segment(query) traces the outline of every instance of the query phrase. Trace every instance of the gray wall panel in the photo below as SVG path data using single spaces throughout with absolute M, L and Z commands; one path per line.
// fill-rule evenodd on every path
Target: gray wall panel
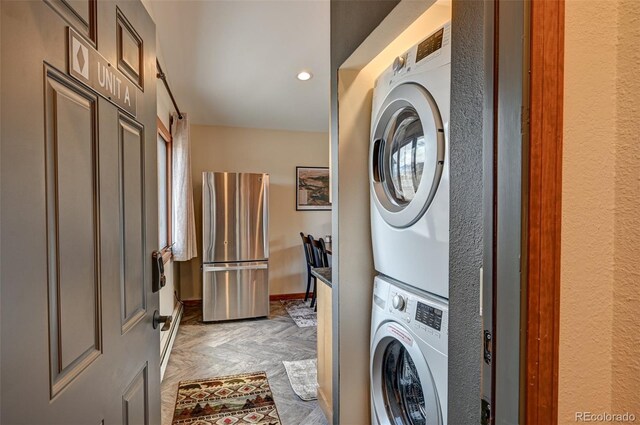
M 495 391 L 492 409 L 496 424 L 518 425 L 520 417 L 521 380 L 520 360 L 525 351 L 521 349 L 526 338 L 525 315 L 521 315 L 521 304 L 526 307 L 526 298 L 521 290 L 521 275 L 520 271 L 522 211 L 522 189 L 523 151 L 527 152 L 528 132 L 521 119 L 528 114 L 528 80 L 526 76 L 528 52 L 524 49 L 529 40 L 526 24 L 528 12 L 525 2 L 499 1 L 498 55 L 499 59 L 496 79 L 498 85 L 496 130 L 497 134 L 496 161 L 497 172 L 496 197 L 496 214 L 499 225 L 495 243 L 495 333 L 495 353 L 494 357 Z
M 449 393 L 448 419 L 450 424 L 480 424 L 480 402 L 482 331 L 479 313 L 480 302 L 479 279 L 483 258 L 483 143 L 485 114 L 489 114 L 484 105 L 485 87 L 485 33 L 486 27 L 484 2 L 479 0 L 453 1 L 452 48 L 452 87 L 450 141 L 451 187 L 450 264 Z

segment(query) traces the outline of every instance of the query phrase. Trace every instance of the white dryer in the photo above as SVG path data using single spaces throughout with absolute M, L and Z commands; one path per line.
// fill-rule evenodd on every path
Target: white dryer
M 416 290 L 378 275 L 374 283 L 370 355 L 371 419 L 373 425 L 447 425 L 448 329 L 448 304 L 446 300 Z
M 431 34 L 423 41 L 396 59 L 393 65 L 378 78 L 374 89 L 369 166 L 371 201 L 371 217 L 374 263 L 377 271 L 409 285 L 448 299 L 449 235 L 449 124 L 451 69 L 450 23 L 448 23 Z

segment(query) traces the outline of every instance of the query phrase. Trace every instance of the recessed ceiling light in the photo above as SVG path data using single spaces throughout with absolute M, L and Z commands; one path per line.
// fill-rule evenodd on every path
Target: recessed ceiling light
M 301 71 L 297 76 L 298 79 L 302 81 L 306 81 L 312 78 L 312 74 L 311 73 L 306 71 Z

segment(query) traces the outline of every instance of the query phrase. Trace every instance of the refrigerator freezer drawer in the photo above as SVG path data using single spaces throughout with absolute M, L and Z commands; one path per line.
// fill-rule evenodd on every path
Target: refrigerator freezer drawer
M 203 321 L 219 321 L 258 317 L 263 317 L 269 315 L 269 300 L 268 267 L 266 263 L 260 264 L 208 265 L 203 267 Z

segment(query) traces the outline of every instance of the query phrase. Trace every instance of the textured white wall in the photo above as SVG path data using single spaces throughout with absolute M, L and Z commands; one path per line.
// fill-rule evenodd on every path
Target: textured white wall
M 562 214 L 562 275 L 560 317 L 559 424 L 575 423 L 575 411 L 611 411 L 611 377 L 614 258 L 614 197 L 615 157 L 616 33 L 617 11 L 613 2 L 568 0 L 566 5 L 564 130 Z M 594 35 L 594 26 L 597 22 L 599 33 Z
M 371 245 L 370 204 L 368 173 L 368 160 L 372 89 L 376 75 L 362 71 L 340 70 L 338 83 L 339 115 L 338 171 L 339 175 L 338 209 L 340 266 L 339 273 L 339 333 L 339 358 L 335 359 L 340 365 L 339 402 L 339 423 L 350 424 L 361 424 L 370 423 L 369 398 L 369 360 L 370 326 L 374 269 Z
M 640 421 L 640 236 L 640 46 L 640 2 L 636 0 L 623 0 L 618 2 L 617 100 L 617 129 L 615 191 L 615 275 L 613 321 L 613 343 L 612 410 L 619 412 L 634 412 Z
M 575 411 L 633 413 L 640 417 L 640 328 L 637 321 L 640 308 L 640 182 L 640 79 L 636 76 L 640 65 L 640 3 L 635 0 L 612 0 L 590 1 L 569 0 L 566 4 L 564 146 L 563 170 L 562 275 L 560 318 L 559 423 L 575 423 Z

